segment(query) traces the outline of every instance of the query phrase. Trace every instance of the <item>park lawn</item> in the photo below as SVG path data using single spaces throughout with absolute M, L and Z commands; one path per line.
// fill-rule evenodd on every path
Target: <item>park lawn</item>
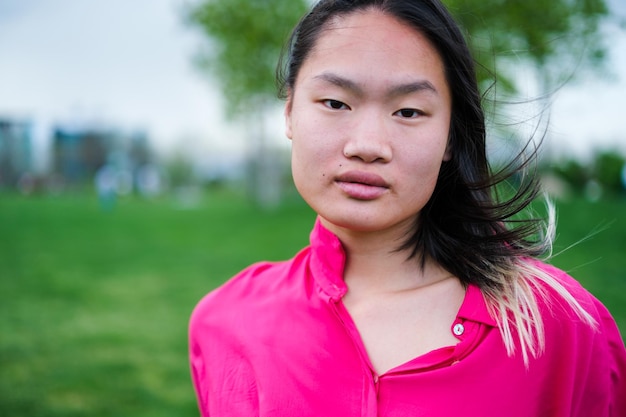
M 622 336 L 626 338 L 626 198 L 615 198 L 593 203 L 579 199 L 557 203 L 558 216 L 557 236 L 554 248 L 554 256 L 549 262 L 569 273 L 607 306 L 616 320 Z
M 296 197 L 270 213 L 257 211 L 236 194 L 222 192 L 206 196 L 197 207 L 184 209 L 174 201 L 167 198 L 149 201 L 132 198 L 121 200 L 112 212 L 101 211 L 93 195 L 23 197 L 0 193 L 0 416 L 125 416 L 198 416 L 187 364 L 187 322 L 193 306 L 206 293 L 253 261 L 288 259 L 306 244 L 315 215 Z M 561 224 L 556 251 L 582 240 L 592 231 L 599 232 L 554 258 L 553 263 L 571 272 L 612 310 L 624 335 L 626 328 L 626 280 L 624 276 L 626 237 L 625 200 L 616 200 L 594 203 L 577 200 L 558 204 Z
M 302 203 L 289 204 L 274 212 L 260 214 L 238 197 L 207 198 L 194 210 L 183 210 L 172 200 L 146 201 L 131 199 L 120 201 L 113 212 L 101 212 L 94 197 L 88 196 L 22 198 L 0 194 L 0 416 L 198 416 L 187 364 L 187 321 L 193 307 L 202 296 L 248 264 L 261 259 L 281 259 L 289 257 L 306 244 L 315 217 Z

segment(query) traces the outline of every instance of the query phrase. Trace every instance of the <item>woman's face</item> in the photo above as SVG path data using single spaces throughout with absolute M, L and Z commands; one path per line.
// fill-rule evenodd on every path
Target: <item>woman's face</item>
M 398 229 L 404 233 L 432 195 L 442 162 L 450 157 L 447 145 L 451 113 L 451 100 L 442 62 L 435 48 L 417 31 L 380 11 L 370 10 L 355 13 L 336 19 L 323 31 L 301 68 L 286 105 L 286 134 L 292 141 L 292 168 L 295 185 L 302 196 L 329 227 L 371 232 Z

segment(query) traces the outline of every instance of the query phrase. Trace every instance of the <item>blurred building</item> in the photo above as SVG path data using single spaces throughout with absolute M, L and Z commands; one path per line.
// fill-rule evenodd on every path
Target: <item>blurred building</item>
M 33 170 L 33 153 L 32 124 L 30 121 L 5 118 L 0 118 L 0 188 L 8 187 L 13 188 L 17 186 L 19 182 Z
M 93 178 L 99 168 L 107 162 L 107 156 L 113 148 L 114 136 L 112 132 L 107 130 L 91 128 L 78 128 L 56 127 L 53 132 L 52 153 L 52 171 L 68 183 L 77 183 L 89 181 Z
M 62 180 L 64 184 L 72 186 L 92 183 L 104 167 L 109 172 L 114 172 L 119 180 L 119 190 L 130 192 L 133 187 L 133 179 L 138 169 L 151 163 L 152 156 L 147 135 L 142 132 L 129 133 L 106 127 L 96 125 L 66 126 L 59 125 L 53 129 L 52 138 L 52 172 L 54 176 Z

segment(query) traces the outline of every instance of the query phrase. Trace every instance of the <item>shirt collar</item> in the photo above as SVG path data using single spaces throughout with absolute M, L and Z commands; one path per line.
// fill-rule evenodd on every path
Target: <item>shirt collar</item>
M 494 327 L 498 325 L 491 315 L 487 306 L 485 298 L 481 290 L 477 286 L 470 284 L 466 291 L 465 297 L 457 315 L 458 318 L 464 319 L 485 324 Z
M 332 300 L 336 301 L 343 297 L 347 291 L 343 276 L 346 258 L 345 252 L 341 243 L 337 236 L 324 227 L 318 217 L 316 220 L 315 225 L 310 235 L 311 253 L 312 259 L 311 268 L 314 278 L 324 293 Z

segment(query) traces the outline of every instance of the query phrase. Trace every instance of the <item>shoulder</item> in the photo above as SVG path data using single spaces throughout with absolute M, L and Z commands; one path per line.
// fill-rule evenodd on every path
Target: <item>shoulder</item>
M 241 312 L 240 307 L 248 308 L 270 291 L 270 287 L 277 286 L 277 281 L 282 281 L 285 275 L 285 271 L 288 266 L 289 262 L 260 262 L 249 266 L 231 278 L 223 284 L 206 295 L 198 302 L 192 314 L 192 323 L 195 318 L 208 315 L 215 316 L 237 310 Z
M 553 353 L 562 356 L 580 355 L 589 357 L 589 360 L 596 362 L 618 356 L 622 361 L 626 353 L 620 332 L 614 319 L 609 311 L 600 301 L 569 274 L 554 266 L 540 261 L 532 260 L 533 264 L 538 276 L 534 283 L 536 290 L 536 297 L 542 320 L 545 333 L 546 349 L 556 348 Z
M 546 325 L 546 331 L 549 331 L 550 323 L 560 333 L 577 332 L 579 336 L 583 335 L 587 343 L 591 340 L 613 344 L 617 339 L 623 350 L 623 344 L 620 332 L 613 317 L 604 304 L 585 288 L 581 283 L 564 271 L 553 265 L 536 260 L 531 261 L 538 272 L 543 272 L 537 283 L 537 297 L 543 320 Z
M 210 292 L 199 301 L 192 312 L 190 323 L 190 328 L 192 332 L 198 327 L 209 326 L 227 326 L 231 324 L 240 323 L 243 317 L 256 314 L 267 310 L 268 301 L 271 300 L 275 306 L 279 306 L 281 298 L 288 297 L 294 287 L 302 287 L 306 275 L 303 270 L 306 266 L 306 259 L 309 251 L 305 249 L 288 261 L 274 262 L 261 262 L 251 265 L 240 272 L 219 287 Z
M 532 261 L 537 269 L 549 275 L 573 297 L 569 301 L 548 281 L 543 281 L 537 296 L 542 315 L 545 333 L 545 360 L 551 368 L 559 368 L 559 375 L 570 375 L 571 385 L 579 388 L 581 408 L 599 410 L 601 406 L 614 411 L 626 409 L 626 399 L 622 394 L 626 389 L 626 350 L 619 330 L 615 321 L 606 307 L 570 275 L 554 266 L 538 261 Z M 622 415 L 602 412 L 585 414 L 588 415 Z M 581 307 L 591 320 L 592 324 L 580 314 Z
M 600 341 L 599 335 L 603 332 L 603 328 L 608 312 L 600 302 L 574 278 L 564 271 L 553 265 L 534 259 L 525 259 L 522 266 L 526 285 L 532 289 L 540 319 L 537 323 L 536 329 L 539 340 L 545 340 L 546 354 L 565 355 L 587 355 L 591 353 L 590 349 L 595 343 Z
M 541 262 L 535 261 L 537 266 L 546 272 L 565 288 L 572 297 L 589 315 L 595 321 L 595 325 L 589 326 L 583 326 L 591 329 L 600 339 L 607 341 L 613 348 L 616 347 L 620 350 L 624 350 L 624 344 L 622 340 L 620 332 L 614 319 L 609 311 L 604 304 L 586 289 L 574 278 L 567 273 L 554 266 Z M 562 297 L 555 289 L 549 287 L 550 296 L 546 307 L 557 320 L 560 327 L 578 324 L 583 321 L 575 311 L 575 308 Z M 559 309 L 555 308 L 555 305 L 562 307 Z
M 606 313 L 606 309 L 599 300 L 586 289 L 574 278 L 566 272 L 553 265 L 534 259 L 527 262 L 533 268 L 536 273 L 536 291 L 541 304 L 557 318 L 562 319 L 566 317 L 571 318 L 578 315 L 579 307 L 597 321 L 602 315 Z

